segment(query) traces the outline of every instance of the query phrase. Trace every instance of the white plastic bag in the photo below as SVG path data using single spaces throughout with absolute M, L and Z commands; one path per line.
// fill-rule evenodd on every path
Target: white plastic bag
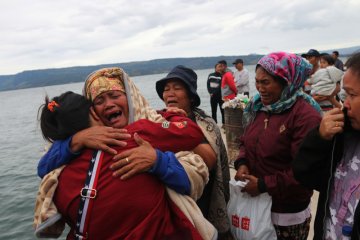
M 249 194 L 241 192 L 241 189 L 247 184 L 244 182 L 236 181 L 233 179 L 229 181 L 230 193 L 230 199 L 227 206 L 227 210 L 231 226 L 231 231 L 234 237 L 238 240 L 266 240 L 277 239 L 275 230 L 271 220 L 271 210 L 272 200 L 268 193 L 261 194 L 255 197 L 251 197 Z

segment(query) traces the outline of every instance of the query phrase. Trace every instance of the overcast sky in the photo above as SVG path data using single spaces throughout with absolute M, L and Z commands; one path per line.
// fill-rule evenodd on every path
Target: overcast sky
M 26 70 L 103 64 L 147 60 L 162 58 L 231 55 L 244 55 L 252 53 L 267 53 L 274 51 L 306 52 L 310 48 L 322 50 L 360 45 L 360 32 L 358 26 L 360 22 L 360 0 L 246 0 L 139 0 L 135 1 L 121 0 L 0 0 L 0 75 L 17 73 Z

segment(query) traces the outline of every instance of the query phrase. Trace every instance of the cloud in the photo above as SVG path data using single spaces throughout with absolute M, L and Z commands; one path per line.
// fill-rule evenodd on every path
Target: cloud
M 0 17 L 0 53 L 0 74 L 13 74 L 20 71 L 32 69 L 109 63 L 172 57 L 183 57 L 229 55 L 256 53 L 265 53 L 276 50 L 295 51 L 306 51 L 310 48 L 322 49 L 348 47 L 360 44 L 360 32 L 353 27 L 359 20 L 360 1 L 346 0 L 341 1 L 327 0 L 310 1 L 262 0 L 249 2 L 244 0 L 224 0 L 220 2 L 213 0 L 166 0 L 150 1 L 140 0 L 130 3 L 124 0 L 90 0 L 86 1 L 68 0 L 57 1 L 39 0 L 33 1 L 19 0 L 1 2 L 2 13 Z

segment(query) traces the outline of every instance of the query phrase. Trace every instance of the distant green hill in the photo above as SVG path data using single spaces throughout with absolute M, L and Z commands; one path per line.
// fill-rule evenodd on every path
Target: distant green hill
M 207 57 L 185 58 L 155 59 L 157 60 L 131 62 L 125 63 L 107 64 L 91 66 L 84 66 L 52 69 L 34 70 L 26 71 L 13 75 L 0 75 L 0 91 L 46 86 L 53 85 L 64 84 L 74 82 L 82 82 L 88 74 L 100 68 L 118 66 L 122 67 L 130 76 L 135 76 L 162 73 L 167 72 L 177 65 L 183 65 L 195 69 L 204 69 L 213 68 L 216 62 L 223 59 L 227 61 L 229 65 L 237 58 L 242 58 L 246 64 L 254 64 L 263 56 L 254 54 L 253 55 L 241 56 L 227 56 Z
M 0 75 L 0 91 L 37 87 L 69 83 L 74 82 L 82 82 L 88 74 L 100 68 L 107 67 L 120 66 L 131 76 L 135 76 L 153 74 L 168 72 L 172 68 L 177 65 L 183 65 L 195 69 L 206 69 L 213 68 L 216 62 L 223 59 L 227 61 L 230 67 L 236 58 L 242 58 L 247 66 L 258 63 L 256 62 L 264 55 L 254 54 L 249 55 L 237 56 L 196 57 L 194 58 L 178 58 L 158 59 L 147 61 L 142 61 L 122 63 L 108 64 L 89 66 L 82 66 L 53 69 L 31 70 L 12 75 Z M 355 46 L 347 48 L 337 49 L 342 57 L 349 55 L 354 52 L 360 50 L 360 46 Z M 334 50 L 325 50 L 319 52 L 326 52 L 330 53 Z

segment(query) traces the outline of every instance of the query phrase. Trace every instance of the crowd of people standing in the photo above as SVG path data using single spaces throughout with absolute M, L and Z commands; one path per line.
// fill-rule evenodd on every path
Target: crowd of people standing
M 201 100 L 197 92 L 198 78 L 193 69 L 180 65 L 174 67 L 164 78 L 157 80 L 154 89 L 165 104 L 164 110 L 153 110 L 131 80 L 121 68 L 100 69 L 89 75 L 84 83 L 84 96 L 68 93 L 52 99 L 46 98 L 40 112 L 40 121 L 43 137 L 53 144 L 39 162 L 38 173 L 42 180 L 36 205 L 34 223 L 38 236 L 60 236 L 65 222 L 70 226 L 69 239 L 232 239 L 230 218 L 227 213 L 230 173 L 226 149 L 217 120 L 217 111 L 219 107 L 225 125 L 222 104 L 241 94 L 251 98 L 243 111 L 244 132 L 239 141 L 239 154 L 234 164 L 236 170 L 234 179 L 248 182 L 243 191 L 254 197 L 266 192 L 272 197 L 271 218 L 278 239 L 307 239 L 311 220 L 310 202 L 314 189 L 320 192 L 314 230 L 314 239 L 340 239 L 344 226 L 352 228 L 350 239 L 360 239 L 359 213 L 360 177 L 359 169 L 360 157 L 360 53 L 353 54 L 345 64 L 346 72 L 336 50 L 332 55 L 320 54 L 315 48 L 302 55 L 275 51 L 263 57 L 256 63 L 255 76 L 256 95 L 250 96 L 249 73 L 245 67 L 243 59 L 236 59 L 232 62 L 236 70 L 232 73 L 225 60 L 218 61 L 207 80 L 207 87 L 210 97 L 211 117 L 200 108 Z M 43 226 L 51 218 L 56 218 L 53 222 L 56 226 Z M 341 87 L 347 97 L 338 97 Z M 94 171 L 96 181 L 86 176 Z M 89 213 L 82 214 L 84 207 Z
M 216 123 L 217 121 L 217 109 L 219 105 L 222 119 L 222 124 L 225 124 L 224 117 L 224 110 L 222 106 L 225 101 L 231 100 L 235 98 L 237 94 L 242 94 L 248 97 L 250 96 L 249 93 L 250 89 L 249 84 L 249 74 L 248 70 L 244 66 L 244 61 L 241 59 L 236 59 L 233 63 L 236 70 L 233 72 L 229 69 L 225 60 L 221 60 L 216 63 L 215 68 L 215 72 L 209 74 L 207 81 L 207 89 L 210 96 L 210 101 L 212 117 Z

